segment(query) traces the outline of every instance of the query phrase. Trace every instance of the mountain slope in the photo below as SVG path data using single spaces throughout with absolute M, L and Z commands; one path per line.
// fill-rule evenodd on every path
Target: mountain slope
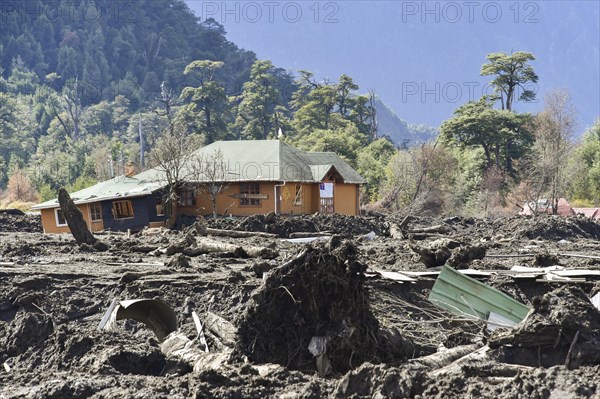
M 402 147 L 410 147 L 431 140 L 437 136 L 437 129 L 423 125 L 418 125 L 410 124 L 400 118 L 377 96 L 375 103 L 376 114 L 378 125 L 378 132 L 379 136 L 389 136 L 393 142 Z

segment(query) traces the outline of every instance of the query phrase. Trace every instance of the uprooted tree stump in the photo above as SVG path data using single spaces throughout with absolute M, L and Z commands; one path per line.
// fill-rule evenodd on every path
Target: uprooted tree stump
M 63 216 L 74 238 L 79 245 L 83 245 L 85 244 L 93 247 L 98 250 L 107 250 L 107 245 L 97 240 L 89 230 L 81 212 L 74 203 L 66 189 L 60 188 L 58 194 L 58 199 Z
M 293 369 L 314 369 L 316 362 L 319 369 L 319 357 L 309 350 L 312 341 L 325 342 L 326 364 L 335 372 L 343 372 L 375 358 L 378 350 L 379 330 L 378 322 L 371 312 L 367 291 L 363 283 L 365 266 L 357 261 L 357 248 L 350 242 L 333 237 L 329 245 L 310 246 L 295 258 L 271 272 L 264 283 L 254 294 L 251 303 L 238 323 L 238 336 L 237 353 L 257 363 L 277 363 Z

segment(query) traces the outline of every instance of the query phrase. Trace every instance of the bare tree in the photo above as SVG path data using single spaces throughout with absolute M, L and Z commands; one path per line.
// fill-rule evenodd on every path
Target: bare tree
M 569 93 L 565 90 L 558 90 L 547 93 L 545 100 L 545 109 L 534 118 L 534 132 L 536 140 L 534 150 L 537 160 L 535 168 L 538 192 L 547 192 L 550 199 L 553 214 L 557 214 L 559 198 L 564 195 L 566 188 L 565 172 L 569 154 L 573 147 L 572 139 L 575 127 L 575 111 L 570 101 Z
M 229 187 L 227 180 L 229 169 L 224 159 L 224 155 L 219 149 L 209 154 L 198 155 L 191 160 L 190 165 L 190 177 L 193 182 L 198 182 L 202 190 L 207 192 L 210 197 L 211 201 L 213 217 L 218 217 L 217 206 L 217 196 Z
M 418 212 L 427 211 L 434 213 L 440 212 L 443 202 L 442 197 L 456 169 L 456 161 L 446 149 L 435 144 L 423 144 L 421 147 L 400 151 L 389 161 L 387 181 L 383 191 L 383 197 L 379 205 L 385 208 L 394 208 L 407 210 L 411 212 Z
M 179 200 L 179 192 L 185 188 L 189 181 L 189 171 L 186 165 L 191 158 L 195 145 L 193 137 L 185 134 L 184 129 L 176 128 L 166 130 L 168 131 L 159 139 L 156 146 L 149 154 L 150 161 L 159 173 L 159 180 L 165 185 L 164 200 L 164 210 L 167 221 L 167 227 L 172 228 L 175 223 L 175 215 L 174 211 L 175 205 Z M 169 134 L 168 130 L 172 130 L 172 134 Z
M 159 179 L 165 185 L 164 200 L 164 209 L 167 227 L 171 228 L 175 225 L 176 217 L 174 210 L 175 206 L 179 200 L 179 193 L 189 183 L 189 169 L 186 165 L 190 160 L 194 151 L 198 147 L 195 138 L 187 134 L 185 129 L 173 118 L 174 95 L 166 86 L 164 82 L 161 86 L 161 101 L 164 107 L 166 116 L 168 120 L 168 125 L 152 150 L 149 155 L 150 162 L 156 169 L 159 173 Z
M 80 123 L 83 112 L 80 97 L 78 80 L 76 77 L 71 88 L 66 86 L 65 87 L 62 98 L 64 111 L 69 119 L 65 120 L 57 110 L 56 106 L 53 107 L 54 116 L 56 117 L 63 128 L 66 135 L 76 141 L 80 139 Z M 72 125 L 72 133 L 69 121 Z

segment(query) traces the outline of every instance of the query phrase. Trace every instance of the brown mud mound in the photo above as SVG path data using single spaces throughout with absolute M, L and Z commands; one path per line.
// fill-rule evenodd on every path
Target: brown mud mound
M 541 297 L 532 300 L 533 312 L 512 331 L 499 331 L 490 337 L 489 346 L 496 350 L 506 363 L 516 363 L 531 366 L 551 366 L 564 364 L 576 367 L 583 365 L 595 365 L 600 364 L 600 311 L 593 306 L 584 292 L 578 286 L 565 286 L 547 293 Z
M 238 324 L 239 340 L 237 351 L 257 363 L 277 363 L 292 369 L 315 369 L 315 358 L 308 349 L 313 337 L 323 337 L 326 342 L 326 355 L 334 372 L 344 372 L 374 358 L 377 352 L 378 332 L 378 323 L 371 311 L 362 273 L 366 267 L 357 261 L 357 248 L 350 242 L 334 237 L 328 246 L 309 247 L 291 261 L 274 270 L 264 283 L 254 294 L 250 305 Z
M 34 215 L 26 214 L 18 210 L 10 209 L 5 210 L 0 210 L 0 232 L 42 232 L 41 215 Z

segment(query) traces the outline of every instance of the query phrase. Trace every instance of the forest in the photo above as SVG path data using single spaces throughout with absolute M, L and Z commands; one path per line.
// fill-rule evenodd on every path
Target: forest
M 214 20 L 199 21 L 182 0 L 142 0 L 124 3 L 107 0 L 55 1 L 50 7 L 45 1 L 35 0 L 0 9 L 0 206 L 26 208 L 33 203 L 53 198 L 60 186 L 74 192 L 116 175 L 135 173 L 152 166 L 152 152 L 175 129 L 202 146 L 216 140 L 280 138 L 304 150 L 338 152 L 368 180 L 361 197 L 367 209 L 408 209 L 419 213 L 494 216 L 515 212 L 517 204 L 542 198 L 567 197 L 574 204 L 597 207 L 600 196 L 600 120 L 592 121 L 582 137 L 577 137 L 576 115 L 565 89 L 550 90 L 543 98 L 544 110 L 534 115 L 518 110 L 519 103 L 534 100 L 538 94 L 526 89 L 528 83 L 544 79 L 535 73 L 535 55 L 524 51 L 490 53 L 482 61 L 481 76 L 488 76 L 496 94 L 458 106 L 453 116 L 440 125 L 438 136 L 427 143 L 413 143 L 412 148 L 392 140 L 390 132 L 379 130 L 376 92 L 361 90 L 349 75 L 342 75 L 334 81 L 318 79 L 309 71 L 289 72 L 228 41 L 223 27 Z

